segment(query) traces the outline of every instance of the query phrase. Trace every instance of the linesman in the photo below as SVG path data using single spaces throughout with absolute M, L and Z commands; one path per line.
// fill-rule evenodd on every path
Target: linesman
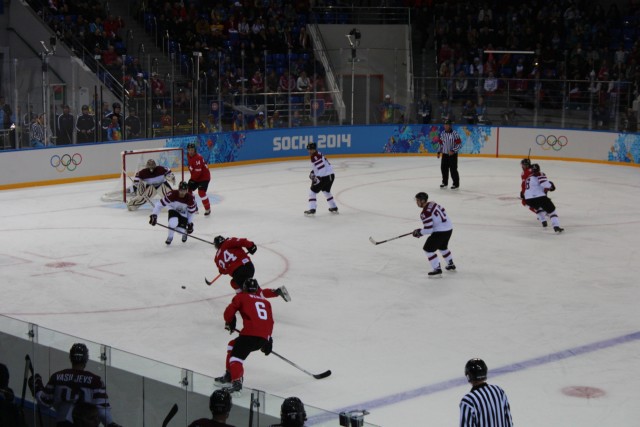
M 460 403 L 460 427 L 513 427 L 513 424 L 508 399 L 504 390 L 498 386 L 486 383 L 488 369 L 484 361 L 478 358 L 473 358 L 466 363 L 465 370 L 465 375 L 468 381 L 472 386 L 471 391 L 464 396 Z
M 444 128 L 434 142 L 439 144 L 437 156 L 441 161 L 442 182 L 440 188 L 447 188 L 450 174 L 453 182 L 450 189 L 455 189 L 459 188 L 458 159 L 458 152 L 462 147 L 460 135 L 456 131 L 452 129 L 451 120 L 447 119 L 444 124 Z

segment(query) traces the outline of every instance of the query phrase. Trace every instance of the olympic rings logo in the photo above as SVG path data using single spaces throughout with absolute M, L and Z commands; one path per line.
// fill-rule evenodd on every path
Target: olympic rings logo
M 541 146 L 543 150 L 548 150 L 552 149 L 556 151 L 560 150 L 568 144 L 568 138 L 565 136 L 561 136 L 557 137 L 553 135 L 546 136 L 542 135 L 538 135 L 536 138 L 537 145 Z
M 82 161 L 82 156 L 78 153 L 72 154 L 74 155 L 65 154 L 61 156 L 57 155 L 53 155 L 50 160 L 50 165 L 54 168 L 59 172 L 63 172 L 65 169 L 69 171 L 73 171 L 80 165 Z

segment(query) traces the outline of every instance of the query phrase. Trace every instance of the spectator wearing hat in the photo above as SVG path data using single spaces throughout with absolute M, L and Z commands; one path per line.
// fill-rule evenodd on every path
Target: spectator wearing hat
M 380 115 L 380 119 L 381 123 L 389 124 L 397 122 L 396 117 L 396 112 L 404 112 L 405 108 L 404 106 L 399 104 L 393 103 L 389 94 L 386 94 L 382 103 L 379 104 L 378 108 Z
M 264 112 L 260 111 L 256 117 L 253 123 L 253 128 L 256 129 L 264 129 L 269 127 Z
M 62 114 L 57 116 L 56 131 L 57 140 L 57 145 L 67 145 L 73 143 L 73 138 L 75 118 L 71 113 L 70 115 L 70 109 L 69 105 L 64 105 Z
M 77 119 L 76 123 L 77 141 L 79 143 L 84 143 L 95 142 L 95 116 L 90 114 L 88 105 L 83 105 L 81 109 L 81 115 Z

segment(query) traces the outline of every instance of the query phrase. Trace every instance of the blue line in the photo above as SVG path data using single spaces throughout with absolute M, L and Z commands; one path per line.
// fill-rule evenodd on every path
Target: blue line
M 497 368 L 489 371 L 491 377 L 512 373 L 592 352 L 605 349 L 630 342 L 640 340 L 640 331 L 637 332 L 557 352 Z M 373 409 L 395 404 L 404 401 L 415 398 L 432 394 L 468 384 L 467 379 L 463 377 L 458 379 L 449 380 L 407 391 L 368 401 L 335 410 L 334 414 L 328 413 L 309 418 L 308 426 L 334 418 L 336 413 L 348 411 L 365 409 L 369 411 Z

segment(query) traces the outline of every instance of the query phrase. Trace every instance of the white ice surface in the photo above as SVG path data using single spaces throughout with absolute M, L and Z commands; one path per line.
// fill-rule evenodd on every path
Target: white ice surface
M 274 334 L 275 350 L 312 372 L 333 371 L 331 378 L 315 380 L 276 358 L 255 354 L 246 361 L 245 385 L 283 396 L 297 395 L 311 405 L 335 411 L 354 407 L 370 409 L 367 421 L 387 427 L 457 425 L 459 398 L 470 388 L 462 381 L 464 364 L 470 357 L 482 357 L 490 368 L 490 381 L 503 387 L 510 397 L 514 420 L 517 426 L 636 426 L 640 417 L 640 327 L 638 274 L 640 254 L 640 176 L 637 168 L 543 160 L 542 168 L 559 189 L 551 194 L 566 232 L 560 235 L 541 227 L 518 199 L 520 169 L 518 159 L 460 158 L 461 190 L 440 190 L 439 164 L 435 158 L 332 158 L 337 176 L 333 191 L 341 213 L 332 216 L 320 195 L 316 217 L 306 218 L 309 162 L 299 161 L 214 169 L 209 193 L 214 202 L 212 217 L 197 216 L 194 235 L 210 240 L 217 234 L 252 238 L 260 247 L 253 258 L 262 287 L 287 286 L 294 301 L 272 300 L 276 324 Z M 1 191 L 0 313 L 209 375 L 222 374 L 228 333 L 223 329 L 222 312 L 232 296 L 227 275 L 208 288 L 202 279 L 216 277 L 212 246 L 193 240 L 165 245 L 166 230 L 148 225 L 149 208 L 130 213 L 120 204 L 101 203 L 100 195 L 114 188 L 113 180 Z M 419 240 L 410 236 L 374 247 L 367 238 L 386 239 L 420 227 L 419 213 L 412 196 L 424 190 L 445 207 L 455 225 L 450 247 L 459 270 L 436 280 L 426 278 L 429 268 Z M 563 387 L 586 386 L 604 390 L 605 396 L 590 399 L 566 396 Z M 166 225 L 165 210 L 158 219 Z M 75 264 L 56 269 L 60 262 Z

